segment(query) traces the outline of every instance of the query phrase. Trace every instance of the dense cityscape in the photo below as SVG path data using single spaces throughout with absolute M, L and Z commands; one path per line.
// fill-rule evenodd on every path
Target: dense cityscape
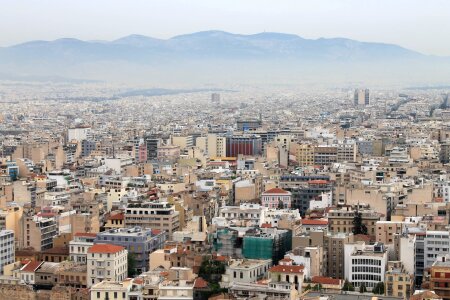
M 155 93 L 102 83 L 24 83 L 5 81 L 0 84 L 0 158 L 0 236 L 2 253 L 0 259 L 0 299 L 108 299 L 153 300 L 176 299 L 405 299 L 450 299 L 450 176 L 450 106 L 447 90 L 438 88 L 409 88 L 389 89 L 354 87 L 314 90 L 281 87 L 269 89 L 237 86 L 231 90 L 160 90 Z
M 113 0 L 0 0 L 0 227 L 0 300 L 450 300 L 450 25 L 450 1 L 446 0 Z

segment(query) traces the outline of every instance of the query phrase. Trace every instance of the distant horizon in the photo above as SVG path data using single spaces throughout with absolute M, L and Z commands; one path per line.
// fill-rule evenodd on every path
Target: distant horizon
M 285 0 L 281 1 L 267 0 L 216 0 L 212 1 L 198 0 L 161 0 L 98 0 L 94 1 L 84 0 L 43 0 L 39 1 L 17 0 L 2 3 L 0 11 L 0 28 L 7 29 L 0 32 L 0 48 L 35 40 L 53 40 L 61 38 L 74 38 L 86 41 L 99 40 L 111 40 L 132 34 L 136 34 L 164 39 L 189 32 L 197 32 L 210 29 L 247 34 L 258 32 L 277 32 L 293 34 L 309 39 L 342 37 L 363 42 L 372 42 L 393 44 L 428 55 L 450 56 L 450 28 L 447 24 L 450 14 L 450 1 L 442 0 L 425 1 L 421 0 L 314 0 Z
M 124 38 L 135 36 L 139 37 L 150 38 L 160 40 L 169 40 L 177 37 L 210 32 L 220 32 L 233 35 L 249 36 L 262 34 L 266 33 L 269 34 L 290 35 L 298 37 L 307 40 L 317 40 L 324 39 L 328 40 L 339 39 L 343 39 L 350 40 L 363 43 L 371 43 L 378 44 L 393 45 L 428 56 L 445 57 L 450 57 L 450 55 L 442 55 L 428 54 L 420 51 L 416 49 L 405 47 L 402 45 L 394 43 L 380 41 L 376 41 L 358 40 L 343 36 L 327 37 L 307 38 L 298 34 L 285 32 L 265 31 L 250 33 L 244 33 L 232 32 L 223 30 L 215 29 L 211 29 L 209 30 L 203 30 L 192 32 L 187 32 L 179 34 L 172 35 L 167 37 L 157 37 L 155 36 L 137 33 L 131 33 L 126 35 L 120 36 L 110 39 L 85 39 L 69 36 L 64 36 L 52 39 L 36 39 L 23 41 L 15 44 L 9 45 L 0 45 L 0 48 L 5 48 L 12 47 L 32 42 L 52 42 L 60 40 L 76 40 L 84 42 L 97 43 L 105 42 L 106 43 L 117 41 Z

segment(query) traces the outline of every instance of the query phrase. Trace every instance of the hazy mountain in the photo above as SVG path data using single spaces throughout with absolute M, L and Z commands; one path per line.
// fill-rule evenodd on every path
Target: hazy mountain
M 449 63 L 449 58 L 428 56 L 392 44 L 370 43 L 341 38 L 325 39 L 305 39 L 295 35 L 269 32 L 250 35 L 233 34 L 220 31 L 206 31 L 177 36 L 166 40 L 137 35 L 131 35 L 112 41 L 84 41 L 68 38 L 51 41 L 33 41 L 9 47 L 0 48 L 0 65 L 2 72 L 22 75 L 59 76 L 95 79 L 130 81 L 142 79 L 154 81 L 163 80 L 193 80 L 207 82 L 219 81 L 224 77 L 229 80 L 235 75 L 249 81 L 261 79 L 261 73 L 271 73 L 281 81 L 297 76 L 303 77 L 329 78 L 331 69 L 335 71 L 352 69 L 359 79 L 364 80 L 360 75 L 367 67 L 374 68 L 377 74 L 385 68 L 392 68 L 402 74 L 401 69 L 405 68 L 405 72 L 411 72 L 411 67 L 423 73 L 417 78 L 431 79 L 422 72 L 428 69 L 432 70 L 437 63 L 447 75 Z M 349 74 L 334 74 L 337 79 L 354 80 Z M 440 74 L 433 73 L 433 79 Z

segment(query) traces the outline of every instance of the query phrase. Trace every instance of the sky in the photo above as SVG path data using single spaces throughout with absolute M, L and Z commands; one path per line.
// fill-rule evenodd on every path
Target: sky
M 111 40 L 132 34 L 138 34 L 160 38 L 169 38 L 176 35 L 208 30 L 222 30 L 234 33 L 249 34 L 266 31 L 296 34 L 306 38 L 319 38 L 344 37 L 361 41 L 393 43 L 426 54 L 450 56 L 450 1 L 446 0 L 260 0 L 73 0 L 0 0 L 0 46 L 8 46 L 32 40 L 51 40 L 68 37 L 86 40 Z

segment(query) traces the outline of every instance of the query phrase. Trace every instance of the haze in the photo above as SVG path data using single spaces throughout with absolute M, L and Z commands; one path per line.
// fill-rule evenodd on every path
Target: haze
M 32 40 L 51 40 L 66 37 L 78 38 L 85 40 L 110 40 L 131 34 L 139 34 L 161 38 L 167 38 L 180 34 L 213 29 L 245 34 L 267 31 L 291 33 L 307 38 L 334 37 L 343 37 L 363 41 L 393 43 L 426 54 L 450 56 L 450 28 L 447 24 L 450 16 L 450 1 L 386 0 L 361 1 L 357 0 L 283 1 L 245 0 L 184 1 L 180 0 L 164 1 L 134 0 L 125 1 L 119 0 L 80 0 L 76 1 L 60 0 L 16 1 L 2 1 L 0 8 L 0 46 L 7 46 Z

